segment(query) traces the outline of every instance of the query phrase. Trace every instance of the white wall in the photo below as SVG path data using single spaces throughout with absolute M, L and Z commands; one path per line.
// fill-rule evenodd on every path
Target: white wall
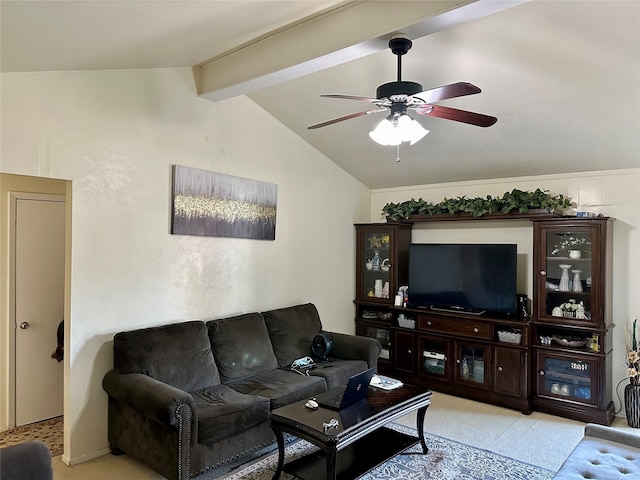
M 515 188 L 528 191 L 538 188 L 570 197 L 576 206 L 570 213 L 584 210 L 612 217 L 613 280 L 611 301 L 613 328 L 613 397 L 617 409 L 621 408 L 615 389 L 618 382 L 626 377 L 624 331 L 627 324 L 640 316 L 640 207 L 640 167 L 639 169 L 515 178 L 373 190 L 371 197 L 371 221 L 383 221 L 382 207 L 390 202 L 397 203 L 414 198 L 421 198 L 434 203 L 441 202 L 444 198 L 498 196 Z M 529 221 L 512 220 L 508 221 L 489 221 L 443 222 L 416 224 L 413 231 L 412 239 L 417 242 L 472 241 L 517 243 L 519 256 L 518 288 L 531 298 L 533 289 L 532 254 L 532 227 Z M 619 388 L 621 397 L 624 382 Z
M 107 445 L 107 398 L 101 386 L 103 375 L 112 367 L 112 336 L 119 331 L 184 320 L 217 317 L 311 301 L 318 306 L 325 328 L 353 333 L 355 223 L 369 220 L 369 190 L 305 143 L 244 96 L 216 103 L 197 98 L 190 69 L 148 70 L 94 71 L 2 74 L 2 119 L 0 172 L 67 179 L 72 181 L 72 218 L 69 341 L 66 349 L 69 365 L 65 391 L 65 462 L 76 463 L 105 452 Z M 170 235 L 169 231 L 171 173 L 173 163 L 278 184 L 276 241 Z

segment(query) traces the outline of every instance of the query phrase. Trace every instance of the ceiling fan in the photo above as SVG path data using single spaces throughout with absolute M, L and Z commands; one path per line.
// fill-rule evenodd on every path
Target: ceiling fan
M 365 101 L 374 104 L 377 108 L 351 114 L 309 126 L 308 129 L 315 129 L 362 116 L 387 111 L 391 112 L 369 135 L 375 141 L 383 145 L 399 145 L 404 141 L 409 141 L 412 145 L 428 133 L 418 122 L 408 115 L 408 110 L 414 111 L 418 114 L 461 122 L 482 127 L 488 127 L 496 123 L 497 118 L 491 116 L 433 104 L 446 99 L 481 93 L 480 88 L 467 82 L 459 82 L 423 91 L 422 84 L 401 80 L 401 57 L 408 52 L 412 46 L 411 40 L 405 34 L 398 34 L 389 41 L 389 48 L 397 57 L 397 81 L 383 84 L 377 88 L 376 98 L 346 95 L 320 95 L 322 97 Z

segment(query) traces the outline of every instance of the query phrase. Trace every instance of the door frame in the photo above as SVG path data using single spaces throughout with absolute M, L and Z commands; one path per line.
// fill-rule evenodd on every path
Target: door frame
M 8 399 L 8 427 L 13 428 L 16 424 L 16 406 L 15 402 L 16 394 L 16 273 L 16 238 L 17 204 L 18 200 L 51 201 L 67 203 L 66 195 L 30 193 L 10 191 L 9 223 L 9 286 L 8 305 L 9 309 L 8 316 L 8 343 L 9 347 L 8 364 L 9 378 Z M 65 322 L 65 345 L 67 343 L 68 322 Z M 65 239 L 65 245 L 68 245 L 68 239 Z M 65 292 L 67 282 L 65 277 Z M 69 232 L 66 225 L 65 232 Z M 66 376 L 66 367 L 63 375 Z M 67 218 L 64 224 L 68 224 Z M 65 355 L 65 363 L 68 356 Z M 68 216 L 68 207 L 66 211 Z

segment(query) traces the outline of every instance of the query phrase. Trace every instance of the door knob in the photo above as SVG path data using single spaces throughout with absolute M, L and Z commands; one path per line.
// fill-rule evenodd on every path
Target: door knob
M 27 322 L 21 322 L 19 326 L 19 328 L 25 330 L 29 328 L 30 326 L 31 325 Z

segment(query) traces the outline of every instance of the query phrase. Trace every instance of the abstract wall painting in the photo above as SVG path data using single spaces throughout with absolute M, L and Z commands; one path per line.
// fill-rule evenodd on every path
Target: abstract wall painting
M 192 168 L 174 165 L 173 170 L 172 224 L 171 233 L 176 234 L 243 238 L 269 240 L 275 240 L 277 200 L 277 185 L 269 183 Z

